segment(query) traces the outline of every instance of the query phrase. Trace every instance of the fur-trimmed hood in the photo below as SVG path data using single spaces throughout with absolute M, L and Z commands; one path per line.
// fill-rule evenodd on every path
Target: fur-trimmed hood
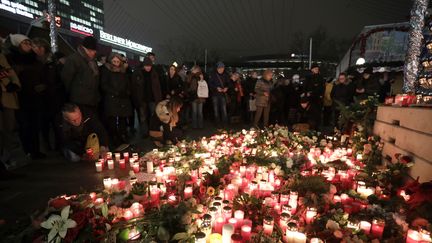
M 167 105 L 169 101 L 170 100 L 162 100 L 164 101 L 159 102 L 156 107 L 155 110 L 156 114 L 160 120 L 161 122 L 166 123 L 166 124 L 170 122 L 170 114 L 168 110 Z

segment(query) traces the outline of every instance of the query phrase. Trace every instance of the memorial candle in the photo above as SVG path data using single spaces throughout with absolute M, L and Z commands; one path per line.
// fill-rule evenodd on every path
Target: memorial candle
M 111 188 L 111 178 L 107 177 L 106 176 L 103 180 L 104 187 L 106 190 L 110 190 Z
M 114 168 L 114 161 L 113 160 L 109 160 L 107 161 L 108 167 L 109 170 L 113 170 Z
M 236 228 L 240 228 L 243 224 L 244 216 L 244 211 L 240 210 L 236 210 L 234 213 L 234 217 L 237 221 L 237 223 Z
M 193 193 L 193 188 L 191 187 L 185 187 L 184 192 L 184 199 L 188 199 L 192 197 Z
M 118 161 L 120 160 L 120 155 L 121 157 L 120 153 L 115 153 L 115 160 Z
M 219 233 L 214 233 L 210 235 L 208 239 L 209 243 L 222 243 L 222 235 Z
M 222 216 L 218 216 L 217 218 L 216 216 L 216 219 L 214 223 L 214 232 L 217 233 L 222 233 L 222 228 L 225 222 L 224 218 Z
M 111 188 L 114 190 L 118 190 L 119 186 L 119 180 L 116 178 L 112 178 L 111 181 Z
M 151 161 L 146 161 L 147 174 L 148 173 L 153 173 L 153 161 L 149 160 Z
M 372 221 L 372 225 L 371 232 L 373 237 L 381 239 L 382 237 L 385 225 L 385 221 L 380 219 L 375 219 Z
M 232 224 L 234 228 L 234 231 L 237 227 L 237 223 L 238 224 L 236 219 L 234 218 L 229 218 L 227 223 Z
M 371 228 L 371 223 L 366 221 L 360 221 L 360 228 L 367 236 L 370 232 Z
M 231 241 L 231 237 L 234 233 L 234 226 L 231 224 L 225 224 L 223 225 L 222 234 L 222 242 L 225 243 L 225 242 L 230 243 Z
M 132 166 L 134 173 L 139 173 L 140 171 L 139 163 L 137 162 L 133 163 L 133 166 Z
M 251 226 L 247 225 L 243 225 L 241 228 L 241 236 L 242 236 L 244 241 L 247 242 L 250 240 L 251 236 L 251 228 L 252 230 Z
M 95 162 L 96 171 L 98 172 L 102 172 L 102 165 L 104 165 L 100 162 Z
M 308 224 L 312 223 L 314 219 L 317 215 L 317 210 L 314 208 L 308 208 L 306 212 L 306 224 Z
M 407 243 L 421 243 L 422 241 L 422 237 L 419 231 L 411 229 L 409 229 L 407 233 L 406 242 Z
M 119 161 L 119 165 L 120 169 L 125 169 L 126 168 L 126 164 L 125 159 L 120 159 Z
M 158 203 L 160 198 L 160 190 L 157 188 L 155 188 L 150 191 L 151 199 L 152 203 Z
M 290 214 L 284 213 L 282 213 L 280 217 L 279 223 L 280 229 L 281 227 L 282 232 L 285 232 L 288 227 L 288 223 L 290 218 Z
M 124 161 L 127 162 L 129 161 L 129 153 L 128 152 L 124 152 L 123 155 Z
M 232 208 L 228 206 L 224 206 L 226 207 L 223 207 L 222 213 L 223 219 L 224 217 L 225 222 L 229 222 L 228 221 L 232 216 Z
M 270 216 L 266 216 L 263 221 L 263 228 L 264 234 L 271 235 L 273 231 L 274 223 L 274 221 L 272 217 Z
M 231 239 L 231 243 L 242 243 L 243 241 L 243 237 L 239 234 L 232 234 Z

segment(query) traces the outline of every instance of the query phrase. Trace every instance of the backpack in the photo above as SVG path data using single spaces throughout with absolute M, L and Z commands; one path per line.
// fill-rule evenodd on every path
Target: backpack
M 198 98 L 208 98 L 209 96 L 209 91 L 207 83 L 205 80 L 200 80 L 199 82 L 198 80 L 197 94 Z

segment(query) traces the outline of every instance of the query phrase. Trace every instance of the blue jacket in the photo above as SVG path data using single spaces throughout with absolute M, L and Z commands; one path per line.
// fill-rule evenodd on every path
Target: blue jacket
M 219 92 L 218 92 L 217 88 L 227 88 L 229 83 L 229 78 L 227 74 L 226 73 L 220 74 L 222 75 L 218 74 L 215 70 L 210 76 L 209 83 L 209 88 L 212 95 L 213 96 L 223 96 L 226 94 Z

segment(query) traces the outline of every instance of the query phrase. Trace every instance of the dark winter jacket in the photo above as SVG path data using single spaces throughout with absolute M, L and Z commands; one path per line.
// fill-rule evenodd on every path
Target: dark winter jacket
M 309 129 L 314 130 L 316 130 L 318 127 L 321 115 L 321 113 L 320 109 L 317 105 L 310 102 L 309 102 L 308 106 L 304 109 L 305 108 L 300 107 L 300 122 L 309 124 Z
M 132 90 L 132 97 L 133 103 L 135 107 L 139 107 L 149 102 L 154 102 L 156 103 L 162 100 L 162 95 L 159 78 L 157 72 L 152 69 L 150 72 L 147 72 L 143 69 L 139 69 L 134 72 L 132 76 L 131 84 Z
M 96 108 L 100 100 L 99 83 L 99 75 L 96 62 L 93 60 L 89 60 L 89 59 L 82 47 L 79 47 L 76 53 L 73 54 L 67 58 L 61 74 L 62 79 L 64 83 L 66 91 L 69 97 L 69 101 L 73 102 L 77 104 L 91 106 Z
M 251 93 L 254 94 L 255 94 L 255 87 L 257 80 L 257 79 L 250 77 L 248 77 L 243 83 L 242 85 L 244 89 L 244 93 L 246 97 L 249 97 Z
M 68 149 L 74 152 L 79 155 L 85 154 L 85 145 L 87 141 L 88 136 L 93 133 L 96 133 L 98 137 L 100 146 L 108 147 L 108 136 L 102 124 L 96 119 L 89 118 L 88 114 L 82 113 L 82 124 L 77 127 L 72 125 L 62 118 L 59 117 L 56 128 L 58 129 L 58 133 L 60 138 L 60 144 L 61 148 Z
M 368 96 L 378 95 L 380 90 L 380 85 L 378 79 L 373 75 L 372 75 L 367 79 L 365 79 L 362 77 L 358 80 L 356 85 L 356 89 L 364 89 L 364 92 L 362 93 L 358 93 L 357 91 L 357 95 L 359 99 L 367 99 Z
M 331 97 L 333 101 L 333 105 L 338 108 L 338 102 L 339 102 L 346 106 L 350 104 L 352 102 L 354 91 L 351 83 L 346 84 L 348 83 L 341 84 L 343 83 L 337 83 L 337 84 L 333 86 L 333 88 L 331 92 Z
M 103 98 L 103 103 L 104 113 L 106 117 L 113 116 L 127 117 L 132 115 L 131 91 L 129 75 L 126 72 L 126 68 L 121 68 L 118 70 L 113 70 L 112 65 L 107 63 L 101 69 L 101 87 Z
M 229 83 L 229 78 L 227 74 L 226 73 L 220 74 L 215 71 L 211 76 L 210 74 L 209 87 L 212 96 L 225 96 L 225 93 L 221 92 L 218 91 L 217 88 L 227 88 Z
M 315 104 L 321 105 L 325 89 L 325 82 L 321 75 L 319 74 L 312 74 L 306 78 L 304 87 L 304 91 L 308 93 L 310 93 L 310 101 Z
M 180 95 L 183 91 L 183 82 L 179 75 L 177 74 L 175 74 L 172 78 L 168 75 L 165 79 L 162 86 L 163 96 L 163 97 L 167 97 L 167 95 L 172 96 L 176 96 Z
M 21 88 L 18 94 L 18 99 L 20 104 L 20 108 L 24 110 L 29 110 L 37 109 L 39 110 L 43 108 L 43 100 L 45 99 L 47 86 L 46 81 L 44 70 L 44 64 L 38 61 L 35 53 L 31 52 L 26 54 L 27 53 L 22 53 L 15 47 L 10 47 L 10 53 L 6 56 L 8 61 L 11 66 L 15 71 L 21 83 Z
M 289 108 L 297 109 L 300 104 L 301 87 L 297 84 L 293 83 L 288 84 L 290 85 L 285 86 L 286 102 L 286 107 Z

